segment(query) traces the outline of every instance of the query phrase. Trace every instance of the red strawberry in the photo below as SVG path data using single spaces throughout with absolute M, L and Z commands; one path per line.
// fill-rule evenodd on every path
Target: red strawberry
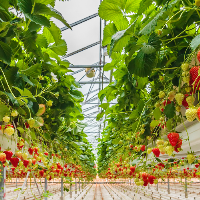
M 198 168 L 199 166 L 199 164 L 195 164 L 195 167 Z
M 45 152 L 44 155 L 48 156 L 48 152 Z
M 188 108 L 188 104 L 186 100 L 186 98 L 190 95 L 186 94 L 183 96 L 185 96 L 183 102 L 182 100 L 182 105 L 186 108 Z
M 198 71 L 200 67 L 200 66 L 195 66 L 191 68 L 190 71 L 190 84 L 192 87 L 193 89 L 194 87 L 194 93 L 195 91 L 195 90 L 199 90 L 200 86 L 200 76 L 198 76 Z
M 200 119 L 200 106 L 197 110 L 197 114 L 199 121 Z
M 37 155 L 39 148 L 38 147 L 34 147 L 34 151 Z
M 9 160 L 10 160 L 13 154 L 12 151 L 4 151 L 4 152 L 6 155 L 6 159 Z
M 170 100 L 167 100 L 167 105 L 172 103 L 171 102 Z M 164 100 L 163 105 L 166 106 L 166 100 Z
M 160 153 L 160 152 L 159 148 L 156 148 L 152 149 L 152 151 L 156 157 L 159 157 Z
M 156 179 L 156 177 L 152 175 L 149 175 L 148 179 L 150 184 L 153 184 L 154 183 L 154 179 Z
M 33 148 L 29 148 L 28 151 L 30 155 L 32 155 L 34 150 Z
M 169 141 L 172 146 L 176 146 L 177 143 L 179 138 L 179 134 L 174 132 L 170 133 L 169 133 L 167 137 L 168 137 Z
M 42 178 L 44 174 L 44 170 L 40 170 L 39 173 Z
M 12 157 L 10 160 L 11 164 L 15 167 L 17 167 L 19 162 L 19 158 L 15 157 Z
M 179 138 L 177 143 L 175 147 L 174 148 L 174 149 L 178 154 L 179 150 L 177 149 L 181 148 L 182 144 L 182 139 Z
M 198 51 L 197 56 L 198 61 L 200 62 L 200 51 Z
M 130 169 L 133 174 L 135 171 L 135 167 L 133 166 L 131 166 Z
M 145 151 L 145 145 L 142 145 L 140 150 L 143 151 Z
M 25 167 L 27 167 L 29 163 L 29 160 L 24 160 L 23 163 Z

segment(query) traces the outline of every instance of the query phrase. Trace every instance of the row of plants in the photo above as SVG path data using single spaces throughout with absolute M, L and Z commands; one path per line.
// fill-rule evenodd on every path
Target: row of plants
M 36 177 L 45 177 L 49 180 L 55 178 L 66 177 L 71 178 L 75 177 L 91 179 L 96 175 L 95 162 L 95 157 L 92 151 L 92 146 L 88 141 L 84 129 L 86 124 L 79 122 L 84 119 L 80 103 L 84 100 L 83 95 L 78 89 L 80 86 L 71 75 L 66 74 L 72 70 L 68 69 L 70 62 L 61 58 L 67 53 L 67 44 L 62 38 L 61 30 L 56 25 L 53 21 L 54 18 L 60 21 L 66 26 L 71 28 L 67 22 L 59 12 L 53 8 L 55 4 L 55 0 L 0 0 L 0 114 L 2 141 L 0 144 L 0 160 L 5 168 L 7 165 L 7 177 L 25 177 L 28 171 L 34 172 Z M 11 148 L 14 140 L 14 149 L 4 149 L 3 141 L 7 138 Z
M 113 178 L 126 177 L 130 178 L 135 177 L 135 182 L 139 185 L 144 185 L 156 183 L 158 178 L 171 177 L 199 177 L 199 158 L 192 149 L 189 139 L 189 135 L 185 124 L 200 119 L 199 91 L 200 85 L 200 73 L 199 69 L 200 55 L 199 47 L 200 43 L 199 21 L 200 15 L 200 2 L 197 0 L 166 0 L 162 1 L 158 0 L 128 0 L 120 1 L 103 0 L 99 8 L 99 16 L 108 22 L 104 30 L 103 46 L 107 46 L 108 53 L 112 61 L 104 66 L 104 71 L 110 71 L 114 77 L 115 81 L 111 83 L 99 93 L 99 98 L 101 103 L 102 112 L 97 115 L 97 120 L 104 118 L 106 126 L 102 134 L 102 139 L 99 139 L 98 152 L 98 170 L 101 177 Z M 182 142 L 188 143 L 190 151 L 182 158 L 175 157 L 181 150 Z M 183 139 L 181 133 L 176 131 L 176 127 L 182 123 L 187 134 L 187 139 Z M 114 100 L 118 101 L 114 106 L 109 103 Z M 190 168 L 187 170 L 182 168 L 189 164 Z M 167 160 L 161 159 L 164 154 Z

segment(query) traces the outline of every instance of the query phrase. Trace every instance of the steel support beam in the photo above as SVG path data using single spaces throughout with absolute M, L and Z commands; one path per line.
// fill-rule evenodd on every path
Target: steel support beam
M 62 57 L 62 59 L 67 58 L 78 53 L 88 49 L 97 45 L 101 43 L 100 42 L 101 41 L 96 42 L 87 46 L 82 48 L 78 50 L 68 54 Z
M 94 82 L 88 81 L 90 82 L 79 82 L 79 84 L 101 84 L 102 82 L 101 81 L 97 82 L 99 81 Z M 103 82 L 103 84 L 109 84 L 111 82 L 106 81 L 108 82 Z
M 98 16 L 98 13 L 96 13 L 94 14 L 89 16 L 78 21 L 71 24 L 69 25 L 72 27 L 76 26 L 82 23 L 94 18 Z M 61 27 L 61 31 L 64 31 L 70 29 L 66 26 L 62 28 Z

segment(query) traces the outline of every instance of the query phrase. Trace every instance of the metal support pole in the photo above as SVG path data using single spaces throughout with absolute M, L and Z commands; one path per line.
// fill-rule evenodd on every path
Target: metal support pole
M 168 179 L 168 194 L 170 194 L 170 189 L 169 178 Z
M 5 200 L 6 196 L 6 184 L 5 186 L 6 178 L 6 168 L 3 167 L 3 165 L 0 165 L 0 171 L 1 169 L 0 176 L 1 174 L 0 181 L 0 200 Z
M 70 198 L 72 198 L 72 181 L 70 179 Z
M 45 192 L 47 192 L 47 186 L 48 188 L 47 180 L 45 177 Z M 45 197 L 45 200 L 47 200 L 47 197 Z
M 61 178 L 61 196 L 60 200 L 64 200 L 64 196 L 63 193 L 64 193 L 63 190 L 64 192 L 63 185 L 63 178 Z
M 75 180 L 75 194 L 77 194 L 77 186 L 76 177 Z
M 17 182 L 17 177 L 16 180 L 16 189 L 18 187 Z
M 34 181 L 36 185 L 38 192 L 40 196 L 41 199 L 41 195 L 38 184 L 37 183 L 36 177 L 35 176 L 33 172 L 32 174 L 34 178 Z M 31 182 L 31 179 L 30 180 Z M 27 185 L 27 182 L 26 183 Z
M 80 177 L 79 179 L 79 192 L 80 190 Z
M 156 189 L 158 192 L 158 182 L 157 185 L 157 189 Z
M 187 185 L 187 178 L 185 178 L 185 198 L 188 198 Z

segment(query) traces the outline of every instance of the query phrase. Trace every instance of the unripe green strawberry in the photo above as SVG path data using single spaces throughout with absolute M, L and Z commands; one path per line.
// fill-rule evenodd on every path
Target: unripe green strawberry
M 157 184 L 158 183 L 158 179 L 154 179 L 154 184 Z
M 190 77 L 183 77 L 183 82 L 189 85 L 190 79 Z
M 194 96 L 188 96 L 186 99 L 187 102 L 189 106 L 193 106 L 193 104 L 195 100 Z
M 174 101 L 173 100 L 175 97 L 176 92 L 174 91 L 170 91 L 168 95 L 170 101 Z
M 185 114 L 188 121 L 191 122 L 197 117 L 197 109 L 195 108 L 190 108 L 186 110 Z
M 14 117 L 18 116 L 18 112 L 15 110 L 11 112 L 11 116 Z
M 178 104 L 181 105 L 182 105 L 182 101 L 184 100 L 184 95 L 181 93 L 179 93 L 175 95 L 175 98 Z
M 4 122 L 8 123 L 10 121 L 10 117 L 6 116 L 4 116 L 3 119 Z
M 188 163 L 191 164 L 194 162 L 195 158 L 196 157 L 192 154 L 188 154 L 187 157 Z
M 158 140 L 156 141 L 157 147 L 159 145 L 163 145 L 164 144 L 164 140 Z
M 51 107 L 53 103 L 54 102 L 50 100 L 48 101 L 47 102 L 47 106 Z
M 167 146 L 165 149 L 166 153 L 170 156 L 172 155 L 174 148 L 171 146 Z
M 191 90 L 191 87 L 186 87 L 185 90 L 188 94 Z
M 159 94 L 159 98 L 164 98 L 165 97 L 165 93 L 162 91 L 160 91 Z
M 156 102 L 155 105 L 156 108 L 159 108 L 160 107 L 160 103 L 158 102 Z
M 181 111 L 181 107 L 180 106 L 176 106 L 176 111 L 179 112 Z
M 28 123 L 31 128 L 34 127 L 35 121 L 35 119 L 31 118 L 29 120 L 28 118 Z
M 200 0 L 195 0 L 195 5 L 199 7 L 200 7 Z
M 181 67 L 183 71 L 187 71 L 189 68 L 189 64 L 187 63 L 183 63 L 181 66 Z
M 14 132 L 14 128 L 13 128 L 9 126 L 9 128 L 8 126 L 5 130 L 5 133 L 8 135 L 12 135 Z

